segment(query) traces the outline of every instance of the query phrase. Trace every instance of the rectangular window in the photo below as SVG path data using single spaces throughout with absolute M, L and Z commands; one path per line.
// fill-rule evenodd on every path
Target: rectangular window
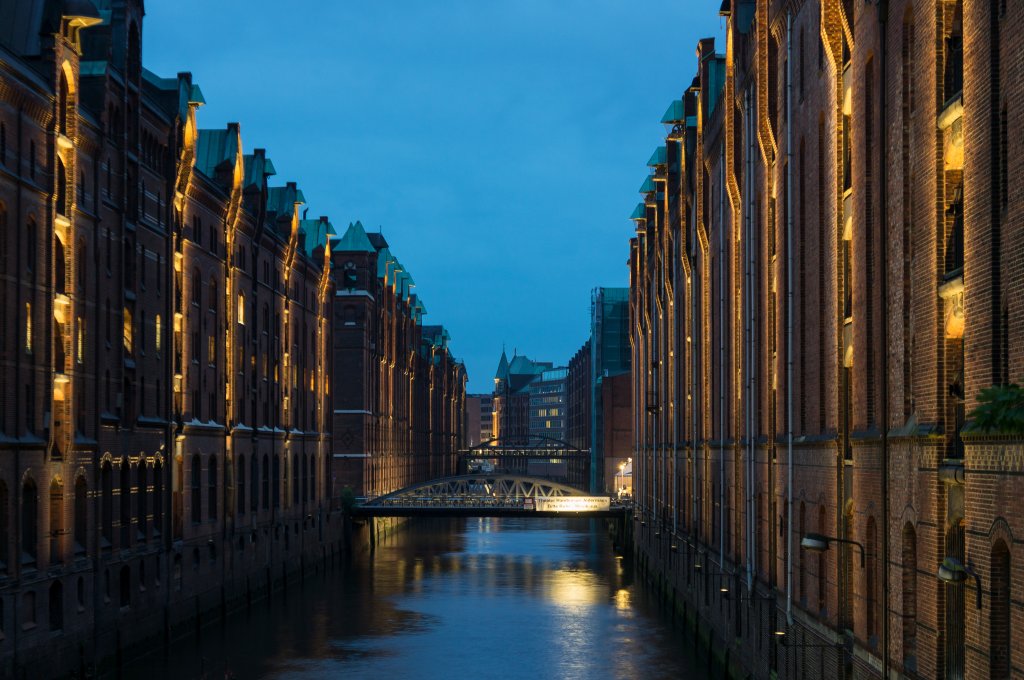
M 215 335 L 208 335 L 208 353 L 207 357 L 209 365 L 213 365 L 215 361 L 216 355 Z
M 85 322 L 83 317 L 77 317 L 78 330 L 77 341 L 77 348 L 76 353 L 77 363 L 82 364 L 84 360 L 85 330 Z
M 27 353 L 32 354 L 32 307 L 30 302 L 25 304 L 26 313 L 25 336 L 25 349 Z
M 126 354 L 132 354 L 133 350 L 133 324 L 132 313 L 128 307 L 123 307 L 123 343 Z

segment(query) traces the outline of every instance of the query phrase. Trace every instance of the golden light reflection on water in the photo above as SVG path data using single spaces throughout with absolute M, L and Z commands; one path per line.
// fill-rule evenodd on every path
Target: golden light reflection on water
M 613 598 L 617 610 L 632 610 L 632 597 L 629 590 L 621 588 L 616 591 Z
M 598 605 L 604 600 L 601 586 L 594 574 L 588 571 L 580 571 L 559 569 L 551 572 L 546 580 L 546 596 L 550 601 L 559 606 L 569 608 Z

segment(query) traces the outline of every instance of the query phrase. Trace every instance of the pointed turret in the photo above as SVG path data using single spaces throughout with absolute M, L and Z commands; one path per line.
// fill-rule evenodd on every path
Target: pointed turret
M 508 379 L 509 371 L 509 362 L 504 348 L 503 350 L 495 376 L 496 381 Z

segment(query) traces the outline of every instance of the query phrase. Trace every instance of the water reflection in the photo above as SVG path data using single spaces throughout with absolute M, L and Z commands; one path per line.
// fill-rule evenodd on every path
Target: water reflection
M 238 678 L 638 678 L 705 678 L 702 666 L 693 661 L 680 634 L 653 605 L 649 594 L 635 584 L 625 562 L 613 554 L 602 523 L 594 520 L 515 519 L 418 520 L 345 570 L 337 569 L 322 579 L 308 579 L 302 589 L 292 586 L 288 593 L 232 619 L 229 625 L 206 629 L 200 637 L 177 646 L 168 659 L 149 659 L 133 667 L 127 676 L 141 679 L 210 677 L 221 678 L 226 667 Z

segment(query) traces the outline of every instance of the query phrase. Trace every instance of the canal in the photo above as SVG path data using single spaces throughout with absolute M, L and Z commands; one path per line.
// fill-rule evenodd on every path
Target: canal
M 628 559 L 615 554 L 603 520 L 500 518 L 443 519 L 415 520 L 383 540 L 374 553 L 354 557 L 349 565 L 289 586 L 287 594 L 275 593 L 272 602 L 262 602 L 173 646 L 171 651 L 135 661 L 125 676 L 142 680 L 181 678 L 524 678 L 644 678 L 709 678 L 705 659 L 697 660 L 681 627 L 634 576 Z

